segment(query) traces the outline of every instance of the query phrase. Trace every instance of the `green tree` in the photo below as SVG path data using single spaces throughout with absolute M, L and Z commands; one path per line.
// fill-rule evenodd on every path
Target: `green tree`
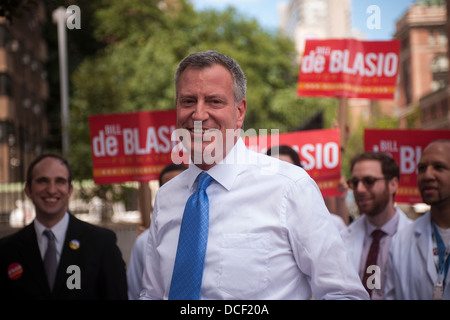
M 364 152 L 364 129 L 370 129 L 368 128 L 377 129 L 395 129 L 399 127 L 399 122 L 397 118 L 386 115 L 381 112 L 379 105 L 377 101 L 373 101 L 370 114 L 372 115 L 368 120 L 364 120 L 361 115 L 359 121 L 357 121 L 358 125 L 353 130 L 350 135 L 346 144 L 346 148 L 345 152 L 343 156 L 342 165 L 342 172 L 346 177 L 350 177 L 351 174 L 350 169 L 350 164 L 351 158 L 357 154 Z
M 257 129 L 278 129 L 285 132 L 298 128 L 302 122 L 319 110 L 324 110 L 327 125 L 331 125 L 335 116 L 337 103 L 335 99 L 300 98 L 296 96 L 296 86 L 299 66 L 295 63 L 295 49 L 293 43 L 281 35 L 263 30 L 255 20 L 246 18 L 231 7 L 222 12 L 211 10 L 196 12 L 190 3 L 182 0 L 170 7 L 162 7 L 157 0 L 108 0 L 97 7 L 95 14 L 95 36 L 98 41 L 108 43 L 106 47 L 84 61 L 72 77 L 74 89 L 71 105 L 71 140 L 77 147 L 72 149 L 70 156 L 77 176 L 88 180 L 92 175 L 88 115 L 145 110 L 157 110 L 175 108 L 173 76 L 179 61 L 190 53 L 201 50 L 214 49 L 235 58 L 246 73 L 248 82 L 247 99 L 248 103 L 245 127 Z

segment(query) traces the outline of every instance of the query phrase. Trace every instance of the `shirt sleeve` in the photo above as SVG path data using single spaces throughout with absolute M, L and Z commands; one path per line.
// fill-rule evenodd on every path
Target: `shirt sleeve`
M 146 230 L 137 237 L 131 254 L 129 266 L 127 270 L 128 294 L 128 298 L 131 300 L 135 300 L 139 299 L 140 293 L 142 289 L 142 276 L 144 267 L 145 251 L 149 232 L 147 228 Z
M 145 252 L 144 263 L 144 267 L 142 279 L 142 290 L 139 299 L 142 300 L 162 300 L 164 297 L 164 288 L 163 288 L 159 262 L 160 260 L 156 248 L 156 240 L 158 208 L 158 197 L 155 200 L 154 210 L 152 216 L 152 220 L 149 231 L 149 234 L 147 238 Z
M 369 299 L 369 295 L 364 288 L 358 275 L 353 268 L 348 268 L 350 262 L 345 249 L 343 241 L 337 228 L 334 224 L 319 189 L 316 184 L 309 176 L 299 180 L 287 188 L 284 199 L 286 222 L 294 257 L 301 272 L 305 274 L 309 280 L 313 298 L 318 299 Z

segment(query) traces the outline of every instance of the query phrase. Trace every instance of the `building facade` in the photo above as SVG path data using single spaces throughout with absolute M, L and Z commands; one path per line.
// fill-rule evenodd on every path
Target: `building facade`
M 344 38 L 351 36 L 351 0 L 292 0 L 288 3 L 285 3 L 279 7 L 280 29 L 285 35 L 294 41 L 298 56 L 299 61 L 303 53 L 305 42 L 308 39 Z
M 421 98 L 419 103 L 422 116 L 421 126 L 425 129 L 450 129 L 450 85 L 450 74 L 448 71 L 448 62 L 450 58 L 450 43 L 447 44 L 447 64 L 441 57 L 442 66 L 439 67 L 447 66 L 446 78 L 447 84 L 438 90 L 431 93 Z M 445 29 L 448 40 L 450 36 L 450 23 L 448 23 L 450 16 L 450 0 L 446 0 L 447 14 L 447 23 Z M 445 77 L 445 74 L 441 75 Z
M 401 50 L 400 54 L 398 92 L 396 101 L 397 109 L 397 115 L 400 121 L 400 128 L 449 128 L 448 113 L 448 61 L 448 36 L 447 13 L 445 1 L 418 1 L 397 21 L 395 35 L 401 42 Z
M 19 17 L 13 17 L 12 21 L 8 21 L 4 17 L 0 17 L 0 183 L 24 181 L 25 170 L 31 160 L 44 149 L 48 128 L 45 106 L 49 95 L 46 77 L 45 64 L 47 57 L 47 46 L 42 34 L 42 28 L 46 18 L 44 7 L 39 1 L 37 6 L 30 11 L 24 10 Z
M 352 29 L 351 13 L 352 13 L 352 0 L 292 0 L 288 3 L 284 3 L 279 9 L 280 23 L 280 31 L 295 43 L 297 54 L 297 60 L 300 64 L 304 51 L 305 41 L 311 39 L 350 38 L 355 38 L 363 40 L 363 36 L 360 31 Z M 347 127 L 350 132 L 356 131 L 359 125 L 369 119 L 373 111 L 379 104 L 379 109 L 387 109 L 392 110 L 393 99 L 388 101 L 384 100 L 376 104 L 371 100 L 359 99 L 347 99 L 348 111 L 348 116 L 346 116 Z

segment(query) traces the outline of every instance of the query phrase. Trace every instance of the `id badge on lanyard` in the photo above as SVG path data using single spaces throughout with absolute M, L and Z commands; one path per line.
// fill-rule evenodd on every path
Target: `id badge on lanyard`
M 444 291 L 443 273 L 439 273 L 438 276 L 438 278 L 436 282 L 433 287 L 433 300 L 442 300 Z
M 447 275 L 449 264 L 450 264 L 449 253 L 446 249 L 446 247 L 434 223 L 435 222 L 431 222 L 433 229 L 433 251 L 437 250 L 438 256 L 438 261 L 435 260 L 436 267 L 438 272 L 437 280 L 433 287 L 433 300 L 442 300 L 443 296 L 445 283 Z

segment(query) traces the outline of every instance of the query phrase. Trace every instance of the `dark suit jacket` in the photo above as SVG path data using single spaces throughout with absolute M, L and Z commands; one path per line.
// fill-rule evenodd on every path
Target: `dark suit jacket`
M 0 301 L 6 299 L 127 299 L 126 268 L 119 249 L 116 244 L 116 236 L 113 231 L 84 222 L 69 214 L 69 222 L 58 268 L 53 292 L 50 291 L 38 245 L 34 226 L 34 222 L 12 235 L 0 240 Z M 77 272 L 70 269 L 71 265 L 79 266 L 79 270 L 81 289 L 68 287 L 67 282 L 74 284 Z

